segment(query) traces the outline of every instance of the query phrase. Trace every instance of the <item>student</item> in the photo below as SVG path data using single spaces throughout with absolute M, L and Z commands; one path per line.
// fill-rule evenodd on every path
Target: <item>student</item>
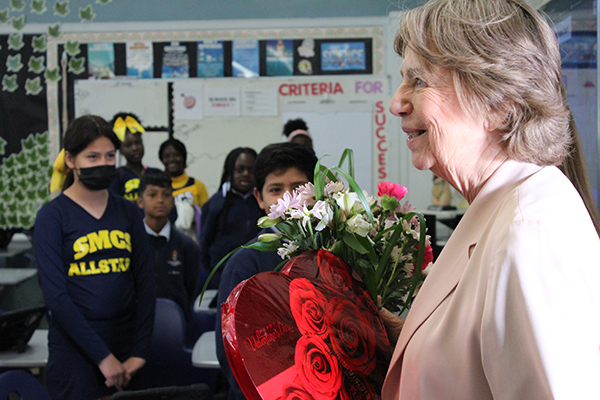
M 35 259 L 38 265 L 40 286 L 48 309 L 49 353 L 46 375 L 47 389 L 53 399 L 68 400 L 96 399 L 113 393 L 126 387 L 134 389 L 144 388 L 139 371 L 145 364 L 152 333 L 155 303 L 154 267 L 147 236 L 134 204 L 105 190 L 115 178 L 115 152 L 119 142 L 110 125 L 100 117 L 87 115 L 73 120 L 67 129 L 64 139 L 64 160 L 72 175 L 72 183 L 56 198 L 41 208 L 37 215 L 34 236 Z
M 193 302 L 197 284 L 199 268 L 199 247 L 192 239 L 178 231 L 169 221 L 168 217 L 174 205 L 170 178 L 163 172 L 144 174 L 140 180 L 139 193 L 137 203 L 144 213 L 144 226 L 150 240 L 155 262 L 156 288 L 156 296 L 173 300 L 181 307 L 189 327 Z
M 312 137 L 308 130 L 308 126 L 304 120 L 300 118 L 293 120 L 288 120 L 284 126 L 283 131 L 284 136 L 286 137 L 288 142 L 297 143 L 313 149 L 313 144 Z
M 126 165 L 121 167 L 117 168 L 117 176 L 115 180 L 107 190 L 124 197 L 128 200 L 136 201 L 138 196 L 138 188 L 141 176 L 148 172 L 159 172 L 160 170 L 156 168 L 150 168 L 143 165 L 142 160 L 145 151 L 141 133 L 146 131 L 139 123 L 139 119 L 135 114 L 129 113 L 118 113 L 113 118 L 112 123 L 114 132 L 121 141 L 119 150 L 126 160 Z
M 317 159 L 313 151 L 302 145 L 287 142 L 268 145 L 258 154 L 255 165 L 255 182 L 254 195 L 264 213 L 268 213 L 270 206 L 277 203 L 278 199 L 283 198 L 284 193 L 291 192 L 298 187 L 314 180 L 314 170 Z M 271 271 L 283 260 L 276 252 L 262 252 L 251 249 L 241 249 L 234 254 L 224 267 L 218 291 L 216 332 L 216 343 L 217 355 L 223 372 L 230 384 L 229 399 L 243 400 L 244 396 L 233 375 L 228 363 L 223 344 L 221 333 L 221 318 L 220 314 L 221 304 L 226 301 L 230 293 L 240 282 L 251 277 L 260 272 Z M 258 234 L 274 232 L 269 228 L 263 230 Z
M 185 146 L 181 141 L 171 138 L 162 143 L 159 149 L 159 158 L 164 165 L 165 171 L 171 178 L 176 210 L 178 216 L 174 225 L 188 235 L 197 240 L 197 233 L 194 225 L 195 221 L 194 217 L 199 214 L 199 210 L 208 199 L 208 194 L 204 184 L 200 181 L 194 178 L 188 176 L 185 172 L 187 157 L 187 151 Z
M 232 250 L 249 241 L 257 235 L 260 229 L 257 225 L 257 220 L 265 214 L 258 204 L 253 192 L 255 182 L 254 171 L 256 152 L 250 148 L 238 147 L 229 153 L 225 161 L 220 185 L 221 189 L 206 202 L 203 206 L 199 241 L 201 253 L 201 262 L 206 274 L 210 273 L 222 258 Z M 210 288 L 218 288 L 221 273 L 219 269 L 210 282 Z

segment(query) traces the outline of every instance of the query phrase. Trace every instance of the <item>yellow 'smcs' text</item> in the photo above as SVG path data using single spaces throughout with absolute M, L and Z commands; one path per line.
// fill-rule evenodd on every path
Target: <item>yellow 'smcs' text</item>
M 75 253 L 73 259 L 78 260 L 89 254 L 93 253 L 99 250 L 115 248 L 120 249 L 125 249 L 131 252 L 131 238 L 129 233 L 116 230 L 109 231 L 107 230 L 102 230 L 97 232 L 93 232 L 79 238 L 74 242 L 73 249 Z

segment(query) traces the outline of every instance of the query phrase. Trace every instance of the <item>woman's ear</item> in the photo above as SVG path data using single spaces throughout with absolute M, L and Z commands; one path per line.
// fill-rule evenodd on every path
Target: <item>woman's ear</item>
M 64 157 L 65 163 L 66 165 L 69 169 L 73 169 L 74 167 L 74 158 L 69 152 L 65 150 Z

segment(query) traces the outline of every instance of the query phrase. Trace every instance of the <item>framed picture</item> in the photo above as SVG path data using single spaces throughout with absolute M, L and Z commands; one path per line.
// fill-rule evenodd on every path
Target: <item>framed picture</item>
M 373 69 L 372 62 L 372 39 L 343 39 L 317 40 L 317 53 L 320 57 L 320 73 L 323 75 L 348 74 L 371 74 Z

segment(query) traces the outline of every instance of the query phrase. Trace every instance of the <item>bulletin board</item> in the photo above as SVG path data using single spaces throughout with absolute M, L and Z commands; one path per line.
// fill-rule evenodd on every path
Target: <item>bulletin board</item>
M 153 128 L 144 135 L 146 151 L 143 164 L 163 168 L 158 159 L 158 146 L 171 135 L 185 143 L 188 151 L 187 174 L 204 182 L 210 195 L 217 191 L 226 153 L 238 146 L 248 146 L 260 151 L 266 144 L 283 141 L 282 128 L 287 119 L 300 117 L 306 120 L 315 143 L 315 151 L 319 157 L 330 155 L 322 160 L 325 165 L 337 164 L 341 153 L 346 146 L 354 149 L 359 182 L 364 189 L 373 191 L 377 181 L 385 176 L 381 153 L 387 150 L 380 145 L 387 135 L 386 128 L 377 117 L 377 111 L 389 98 L 389 83 L 383 73 L 383 29 L 379 27 L 362 28 L 335 28 L 154 32 L 144 32 L 65 34 L 48 44 L 48 69 L 61 69 L 62 49 L 73 47 L 73 43 L 86 44 L 107 42 L 120 43 L 142 40 L 154 42 L 253 39 L 262 40 L 280 38 L 297 42 L 309 37 L 314 39 L 323 38 L 332 43 L 338 40 L 350 41 L 354 38 L 369 38 L 370 63 L 363 74 L 349 74 L 342 70 L 327 76 L 280 76 L 200 78 L 124 79 L 120 76 L 105 80 L 77 79 L 70 81 L 68 90 L 72 97 L 72 105 L 61 98 L 61 82 L 47 83 L 49 134 L 53 154 L 59 152 L 61 126 L 67 118 L 92 113 L 110 120 L 117 111 L 132 112 L 139 116 L 144 126 Z M 71 61 L 79 61 L 77 56 L 69 58 L 69 70 Z
M 155 80 L 142 80 L 130 82 L 82 80 L 75 83 L 75 111 L 77 116 L 92 112 L 108 119 L 128 105 L 146 126 L 165 127 L 165 131 L 149 131 L 144 134 L 146 153 L 143 161 L 147 165 L 162 168 L 158 156 L 159 143 L 167 139 L 166 127 L 172 122 L 173 136 L 184 143 L 188 151 L 187 170 L 188 174 L 204 182 L 210 194 L 217 190 L 225 158 L 229 151 L 238 146 L 251 147 L 258 151 L 268 144 L 283 141 L 282 128 L 288 119 L 302 118 L 306 121 L 313 139 L 315 151 L 325 165 L 337 165 L 344 148 L 352 148 L 355 156 L 357 182 L 366 190 L 372 191 L 375 184 L 374 161 L 375 102 L 384 100 L 385 80 L 362 75 L 330 78 L 262 79 L 189 79 L 177 81 Z M 194 107 L 188 109 L 184 104 L 189 97 L 194 97 Z M 215 104 L 210 101 L 226 98 L 229 100 Z M 169 122 L 169 109 L 173 110 L 173 121 Z

